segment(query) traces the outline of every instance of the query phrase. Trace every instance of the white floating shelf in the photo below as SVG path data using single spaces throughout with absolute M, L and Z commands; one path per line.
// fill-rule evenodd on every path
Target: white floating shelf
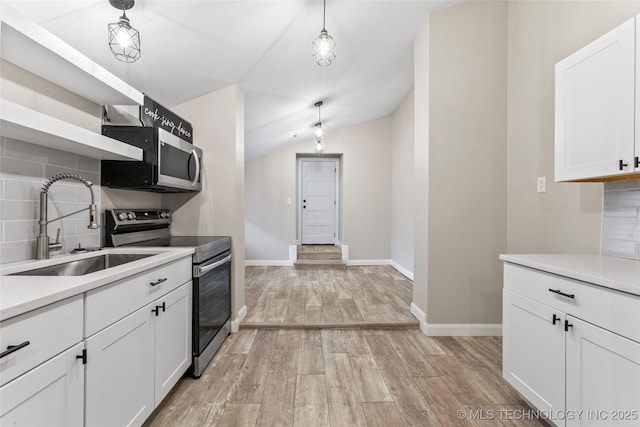
M 1 43 L 0 54 L 1 58 L 100 105 L 143 105 L 144 95 L 138 91 L 36 23 L 28 19 L 9 7 L 0 3 L 0 37 Z
M 5 100 L 0 100 L 0 135 L 35 144 L 78 154 L 92 158 L 104 160 L 142 160 L 143 156 L 142 150 L 133 146 L 68 123 Z

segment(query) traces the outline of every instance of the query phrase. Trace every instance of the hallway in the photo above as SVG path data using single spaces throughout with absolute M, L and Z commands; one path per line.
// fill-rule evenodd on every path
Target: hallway
M 412 282 L 389 266 L 368 266 L 364 267 L 350 267 L 345 270 L 339 269 L 306 269 L 298 270 L 287 267 L 246 267 L 245 296 L 248 314 L 241 324 L 241 328 L 290 327 L 417 327 L 419 323 L 410 312 L 410 306 L 412 299 Z

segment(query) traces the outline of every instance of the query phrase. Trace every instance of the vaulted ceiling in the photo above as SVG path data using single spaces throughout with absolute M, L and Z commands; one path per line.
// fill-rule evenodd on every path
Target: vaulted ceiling
M 142 56 L 136 63 L 128 64 L 117 61 L 112 55 L 106 42 L 107 24 L 118 20 L 120 13 L 105 0 L 9 0 L 9 4 L 133 86 L 168 107 L 235 83 L 239 84 L 245 94 L 245 157 L 250 160 L 293 141 L 311 139 L 317 118 L 316 101 L 323 100 L 322 120 L 328 139 L 333 131 L 387 115 L 394 111 L 413 85 L 413 40 L 415 32 L 429 13 L 454 2 L 446 0 L 383 1 L 347 0 L 331 0 L 327 2 L 326 27 L 337 43 L 337 58 L 329 67 L 319 67 L 311 55 L 311 44 L 322 28 L 322 0 L 199 0 L 139 0 L 127 13 L 132 25 L 140 31 Z

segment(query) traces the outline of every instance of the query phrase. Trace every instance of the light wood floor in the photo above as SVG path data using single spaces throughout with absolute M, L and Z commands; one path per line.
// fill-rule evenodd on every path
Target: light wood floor
M 148 421 L 145 426 L 333 426 L 515 426 L 543 426 L 541 421 L 514 419 L 520 418 L 515 411 L 528 409 L 512 388 L 501 379 L 501 339 L 492 337 L 426 337 L 417 329 L 402 330 L 338 329 L 307 330 L 303 329 L 243 329 L 229 337 L 199 380 L 183 378 Z M 458 411 L 463 411 L 483 420 L 459 420 Z
M 246 271 L 245 298 L 248 309 L 248 314 L 240 327 L 264 327 L 363 327 L 384 325 L 390 327 L 415 326 L 419 323 L 410 312 L 410 306 L 412 299 L 412 283 L 390 266 L 372 266 L 370 267 L 350 267 L 346 270 L 319 269 L 315 270 L 297 270 L 285 267 L 247 267 Z

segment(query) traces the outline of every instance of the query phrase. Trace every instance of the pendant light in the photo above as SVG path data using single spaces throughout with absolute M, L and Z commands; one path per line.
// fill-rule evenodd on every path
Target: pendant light
M 136 61 L 141 57 L 140 42 L 140 37 L 139 33 L 135 28 L 131 26 L 125 11 L 131 9 L 134 5 L 134 0 L 109 0 L 110 4 L 115 8 L 121 10 L 123 14 L 120 17 L 118 22 L 108 24 L 108 40 L 109 46 L 112 52 L 117 59 L 124 62 L 131 63 Z
M 325 27 L 326 17 L 326 0 L 323 0 L 323 27 L 320 34 L 313 42 L 313 55 L 315 58 L 318 65 L 323 66 L 329 66 L 336 57 L 336 45 L 334 39 L 328 33 Z
M 321 106 L 323 105 L 323 101 L 315 102 L 315 106 L 318 110 L 318 122 L 314 125 L 315 129 L 316 145 L 315 149 L 316 153 L 321 153 L 324 149 L 323 144 L 324 136 L 324 132 L 322 127 L 321 118 Z

